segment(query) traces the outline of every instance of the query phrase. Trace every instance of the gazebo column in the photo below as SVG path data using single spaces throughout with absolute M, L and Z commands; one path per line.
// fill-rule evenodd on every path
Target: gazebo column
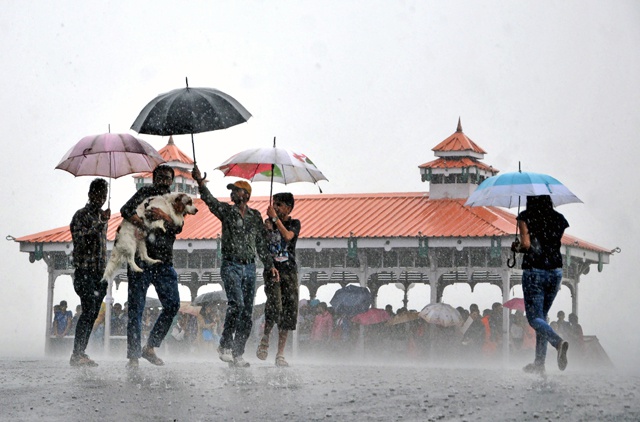
M 44 261 L 47 263 L 48 277 L 47 303 L 47 307 L 45 327 L 45 355 L 51 354 L 51 319 L 53 304 L 53 295 L 55 284 L 56 276 L 54 273 L 53 262 L 48 259 Z
M 574 287 L 572 297 L 572 311 L 575 315 L 579 315 L 578 309 L 579 297 L 579 283 L 580 275 L 577 275 L 575 280 L 574 283 Z
M 509 360 L 509 316 L 510 310 L 503 307 L 502 337 L 503 344 L 502 345 L 502 350 L 503 362 L 506 366 Z M 510 299 L 510 284 L 511 270 L 503 263 L 502 272 L 502 303 L 504 303 Z

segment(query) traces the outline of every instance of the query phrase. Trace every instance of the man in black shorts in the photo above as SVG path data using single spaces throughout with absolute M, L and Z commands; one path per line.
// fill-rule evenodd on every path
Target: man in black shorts
M 277 366 L 284 367 L 289 365 L 283 356 L 289 331 L 296 330 L 298 303 L 298 284 L 297 267 L 295 259 L 295 249 L 301 225 L 299 220 L 291 218 L 290 214 L 294 206 L 294 196 L 290 193 L 278 193 L 273 196 L 273 204 L 268 207 L 267 212 L 268 218 L 265 222 L 267 233 L 267 242 L 277 270 L 279 274 L 279 280 L 273 277 L 269 271 L 264 271 L 265 289 L 267 300 L 265 310 L 265 324 L 264 333 L 257 350 L 257 357 L 262 360 L 267 359 L 269 344 L 269 336 L 274 325 L 278 324 L 278 349 L 275 362 Z

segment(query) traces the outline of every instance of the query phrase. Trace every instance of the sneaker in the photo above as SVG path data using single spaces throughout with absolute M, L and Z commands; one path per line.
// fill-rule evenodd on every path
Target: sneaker
M 543 365 L 538 364 L 534 363 L 530 363 L 523 368 L 524 373 L 538 374 L 543 375 L 545 374 L 545 366 Z
M 558 346 L 557 351 L 558 351 L 558 355 L 557 360 L 559 369 L 563 372 L 566 368 L 568 363 L 567 354 L 569 343 L 565 341 L 561 341 Z
M 76 367 L 86 366 L 87 367 L 97 367 L 98 365 L 96 362 L 91 359 L 85 354 L 78 355 L 74 354 L 72 354 L 70 360 L 70 365 Z
M 234 362 L 234 359 L 232 355 L 231 349 L 221 348 L 223 347 L 218 347 L 217 350 L 221 361 L 230 363 Z
M 154 348 L 146 346 L 142 348 L 142 350 L 141 357 L 145 359 L 154 365 L 159 366 L 163 366 L 164 364 L 163 360 L 158 357 L 155 353 Z
M 243 356 L 241 356 L 233 358 L 232 366 L 240 368 L 245 368 L 250 366 L 249 362 L 245 361 L 242 357 Z

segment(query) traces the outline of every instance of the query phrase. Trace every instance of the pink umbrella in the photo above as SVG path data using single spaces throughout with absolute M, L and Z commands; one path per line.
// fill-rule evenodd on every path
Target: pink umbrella
M 358 314 L 351 319 L 352 322 L 357 323 L 363 325 L 371 325 L 380 323 L 388 321 L 392 317 L 383 309 L 372 308 L 362 313 Z
M 512 298 L 503 304 L 504 307 L 514 310 L 519 310 L 525 312 L 525 306 L 524 299 L 522 298 Z
M 152 171 L 158 165 L 165 162 L 161 155 L 148 143 L 129 134 L 118 134 L 106 133 L 104 134 L 87 136 L 83 138 L 65 154 L 56 167 L 58 169 L 64 170 L 76 176 L 100 176 L 112 178 L 117 178 L 132 173 Z

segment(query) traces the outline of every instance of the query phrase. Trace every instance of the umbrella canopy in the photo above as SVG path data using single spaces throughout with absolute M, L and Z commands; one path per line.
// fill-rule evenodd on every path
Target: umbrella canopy
M 416 320 L 417 319 L 421 317 L 417 311 L 408 311 L 395 315 L 394 317 L 387 321 L 387 325 L 395 325 L 405 323 Z
M 192 134 L 193 158 L 195 163 L 195 149 L 193 141 L 193 134 L 198 133 L 224 129 L 246 122 L 252 116 L 239 102 L 229 95 L 221 91 L 211 88 L 189 88 L 187 79 L 186 88 L 176 89 L 158 96 L 146 105 L 130 127 L 138 133 L 166 136 L 171 135 Z
M 549 195 L 555 207 L 556 206 L 569 203 L 579 203 L 583 202 L 565 186 L 556 179 L 546 174 L 519 171 L 493 176 L 483 181 L 465 202 L 465 206 L 498 206 L 510 208 L 517 206 L 519 212 L 520 206 L 525 206 L 527 196 L 536 196 Z M 512 269 L 516 263 L 516 253 L 514 250 L 512 258 L 508 259 L 507 266 Z M 516 241 L 518 231 L 516 225 Z
M 216 168 L 221 171 L 227 176 L 233 176 L 255 181 L 271 181 L 272 177 L 274 182 L 286 184 L 300 182 L 307 182 L 316 183 L 321 180 L 328 180 L 311 160 L 306 155 L 281 148 L 261 148 L 249 149 L 236 154 L 225 161 Z
M 192 304 L 197 306 L 201 306 L 210 303 L 227 302 L 227 297 L 224 291 L 222 290 L 220 291 L 208 292 L 200 295 L 195 298 Z
M 100 176 L 112 178 L 118 178 L 127 174 L 152 171 L 160 164 L 165 162 L 161 155 L 148 143 L 129 134 L 118 134 L 107 133 L 103 134 L 87 136 L 83 138 L 66 153 L 55 168 L 64 170 L 76 176 Z M 110 188 L 109 191 L 109 203 L 108 208 L 110 208 Z
M 56 169 L 64 170 L 76 176 L 100 176 L 112 178 L 117 178 L 132 173 L 153 171 L 157 165 L 166 162 L 158 152 L 148 143 L 129 134 L 120 134 L 104 133 L 106 134 L 93 135 L 84 137 L 65 154 L 56 167 Z
M 286 184 L 300 182 L 309 182 L 317 184 L 318 181 L 327 179 L 311 160 L 304 154 L 276 147 L 276 140 L 274 136 L 273 148 L 257 148 L 245 150 L 232 156 L 215 169 L 222 171 L 227 176 L 233 176 L 255 181 L 271 181 L 270 197 L 273 191 L 273 182 Z
M 469 197 L 465 204 L 467 206 L 497 206 L 509 208 L 525 205 L 527 196 L 549 195 L 555 206 L 571 203 L 581 203 L 582 201 L 557 179 L 545 174 L 526 172 L 512 172 L 490 177 L 483 181 Z
M 455 308 L 450 305 L 443 303 L 434 303 L 426 306 L 420 311 L 419 316 L 429 323 L 445 327 L 457 326 L 462 324 L 463 322 L 461 315 Z
M 336 291 L 330 302 L 331 305 L 335 310 L 337 314 L 352 315 L 356 315 L 364 312 L 370 308 L 371 304 L 371 294 L 368 288 L 352 285 L 348 285 Z
M 391 319 L 391 317 L 387 311 L 383 309 L 372 308 L 362 313 L 358 314 L 351 319 L 352 322 L 357 323 L 363 325 L 370 325 L 382 323 L 387 321 Z
M 525 303 L 523 298 L 512 298 L 503 304 L 504 307 L 514 310 L 519 310 L 523 312 L 525 312 Z

